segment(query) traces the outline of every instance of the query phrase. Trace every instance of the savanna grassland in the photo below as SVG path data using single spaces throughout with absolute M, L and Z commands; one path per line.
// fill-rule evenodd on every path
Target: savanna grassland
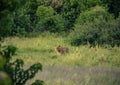
M 110 48 L 112 47 L 102 48 L 104 47 L 96 48 L 89 48 L 89 46 L 88 45 L 82 46 L 84 45 L 78 46 L 70 46 L 72 45 L 68 44 L 67 39 L 66 37 L 59 37 L 48 35 L 46 36 L 41 36 L 33 38 L 24 38 L 12 37 L 6 38 L 3 44 L 6 45 L 11 44 L 17 47 L 18 49 L 16 53 L 12 58 L 12 61 L 19 58 L 24 60 L 25 64 L 25 68 L 27 68 L 31 65 L 37 62 L 40 62 L 43 66 L 43 71 L 38 73 L 34 79 L 27 82 L 27 85 L 28 85 L 35 79 L 40 79 L 44 81 L 48 85 L 119 85 L 120 83 L 120 48 L 118 47 Z M 69 53 L 64 55 L 58 55 L 55 51 L 55 46 L 58 46 L 56 45 L 67 46 L 69 49 Z
M 4 73 L 5 74 L 10 77 L 9 81 L 4 78 L 0 77 L 0 85 L 26 85 L 43 85 L 42 79 L 46 85 L 120 85 L 120 0 L 0 0 L 0 75 Z M 64 46 L 69 48 L 69 53 L 62 55 L 58 55 L 55 50 L 55 46 L 59 45 Z M 36 73 L 43 68 L 44 69 L 37 74 Z M 17 51 L 15 50 L 17 46 Z M 37 75 L 34 77 L 35 73 Z

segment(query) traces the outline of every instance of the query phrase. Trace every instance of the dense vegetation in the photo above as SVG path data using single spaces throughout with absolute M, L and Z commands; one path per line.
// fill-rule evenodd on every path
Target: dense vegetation
M 69 37 L 73 36 L 75 38 L 71 39 L 71 44 L 74 45 L 78 45 L 88 43 L 88 42 L 93 45 L 98 44 L 109 44 L 113 46 L 117 45 L 118 47 L 120 44 L 120 23 L 120 18 L 119 14 L 120 8 L 120 1 L 118 0 L 24 0 L 19 0 L 21 1 L 15 0 L 1 0 L 0 3 L 0 36 L 25 36 L 29 36 L 29 34 L 40 34 L 44 32 L 48 31 L 52 33 L 61 33 L 65 32 L 69 33 L 72 29 L 72 32 Z M 78 35 L 73 35 L 76 34 Z
M 95 85 L 103 83 L 101 84 L 104 85 L 119 85 L 120 79 L 120 48 L 118 47 L 110 47 L 106 48 L 102 47 L 96 48 L 89 48 L 89 45 L 82 46 L 84 45 L 78 46 L 72 46 L 66 42 L 64 41 L 67 40 L 67 37 L 57 37 L 55 35 L 51 36 L 53 35 L 47 33 L 43 36 L 40 35 L 39 37 L 30 38 L 12 37 L 6 38 L 2 44 L 5 45 L 11 44 L 17 47 L 18 49 L 16 53 L 17 54 L 12 57 L 11 61 L 14 61 L 19 58 L 20 60 L 21 58 L 24 62 L 25 67 L 28 68 L 27 66 L 31 65 L 37 62 L 41 63 L 43 67 L 42 71 L 39 72 L 34 78 L 29 80 L 26 84 L 26 85 L 30 85 L 37 79 L 43 80 L 45 83 L 45 85 Z M 64 55 L 59 55 L 55 52 L 54 47 L 57 45 L 65 46 L 69 48 L 69 53 Z M 37 82 L 32 85 L 34 85 L 38 82 L 39 83 L 40 81 L 35 81 Z
M 41 68 L 41 64 L 36 64 L 32 65 L 29 69 L 25 70 L 23 68 L 23 63 L 24 57 L 22 58 L 23 60 L 19 59 L 18 60 L 18 56 L 15 61 L 11 62 L 11 58 L 15 52 L 16 48 L 15 47 L 7 46 L 2 46 L 3 42 L 2 42 L 4 38 L 13 36 L 24 37 L 33 37 L 38 36 L 40 35 L 45 37 L 44 39 L 40 37 L 40 43 L 38 39 L 37 40 L 37 45 L 32 45 L 35 43 L 30 44 L 32 39 L 28 40 L 27 45 L 25 42 L 25 46 L 17 52 L 25 54 L 29 54 L 28 50 L 32 52 L 39 52 L 38 53 L 40 57 L 43 54 L 45 57 L 41 57 L 39 59 L 35 58 L 38 60 L 41 58 L 41 61 L 43 64 L 44 60 L 52 60 L 52 64 L 50 61 L 44 64 L 48 64 L 52 65 L 55 64 L 59 65 L 59 64 L 55 62 L 61 61 L 62 64 L 80 66 L 102 66 L 103 64 L 107 66 L 111 66 L 120 67 L 119 60 L 120 62 L 119 57 L 120 35 L 120 0 L 0 0 L 0 71 L 2 70 L 8 74 L 8 82 L 4 85 L 7 85 L 11 83 L 11 82 L 16 85 L 24 85 L 28 79 L 33 78 L 36 72 L 37 73 Z M 64 44 L 63 41 L 67 41 L 67 42 L 64 43 L 69 46 L 71 50 L 69 51 L 74 51 L 76 55 L 68 54 L 67 57 L 63 58 L 64 59 L 58 58 L 57 60 L 57 55 L 54 55 L 54 53 L 52 47 L 57 44 L 56 43 L 65 45 Z M 63 35 L 65 39 L 66 40 L 62 41 L 62 40 L 59 36 L 59 38 L 62 42 L 61 44 L 57 38 L 56 40 L 56 35 L 58 38 L 58 35 Z M 37 80 L 31 85 L 39 85 L 43 84 L 43 81 Z M 78 47 L 78 50 L 75 46 L 85 45 L 90 46 L 85 48 L 84 46 Z M 98 50 L 97 48 L 93 49 L 89 49 L 89 47 L 101 47 Z M 46 47 L 47 46 L 43 44 L 50 44 L 51 41 L 52 43 L 50 46 Z M 29 44 L 34 47 L 29 47 L 24 48 Z M 10 40 L 14 45 L 14 40 Z M 89 50 L 89 52 L 84 53 L 84 51 L 86 51 Z M 93 52 L 97 49 L 96 54 Z M 7 41 L 3 41 L 8 45 Z M 18 46 L 19 49 L 23 46 Z M 52 40 L 48 40 L 48 38 L 51 38 Z M 21 43 L 17 41 L 15 42 L 21 44 Z M 37 47 L 41 46 L 41 48 L 40 49 Z M 86 56 L 90 57 L 86 59 Z M 51 59 L 56 59 L 55 61 Z M 39 53 L 40 50 L 41 55 Z M 17 71 L 17 75 L 15 74 Z M 54 35 L 55 37 L 51 36 Z M 115 47 L 112 49 L 110 48 Z M 19 56 L 20 54 L 16 55 Z M 58 42 L 55 41 L 58 40 Z M 47 40 L 46 38 L 47 35 Z M 34 53 L 32 54 L 35 55 Z M 89 55 L 84 55 L 87 54 Z
M 40 70 L 42 70 L 42 65 L 39 63 L 37 63 L 31 66 L 26 70 L 23 69 L 24 61 L 21 59 L 17 59 L 13 62 L 10 61 L 12 57 L 15 53 L 17 48 L 11 45 L 7 45 L 9 46 L 0 46 L 0 61 L 2 61 L 0 64 L 0 84 L 3 85 L 25 85 L 25 84 L 27 81 L 28 80 L 34 77 L 36 73 Z M 33 85 L 40 84 L 38 85 L 43 85 L 43 81 L 39 80 L 38 81 L 40 82 L 37 82 L 35 81 L 36 84 L 33 83 Z

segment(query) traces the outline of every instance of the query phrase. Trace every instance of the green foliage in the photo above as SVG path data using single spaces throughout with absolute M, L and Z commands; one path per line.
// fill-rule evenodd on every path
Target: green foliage
M 26 81 L 29 79 L 33 78 L 38 71 L 41 70 L 42 70 L 42 65 L 39 63 L 34 64 L 29 68 L 26 70 L 23 69 L 24 62 L 22 61 L 24 60 L 18 59 L 16 61 L 12 62 L 10 62 L 10 60 L 13 54 L 14 56 L 15 53 L 17 48 L 11 45 L 7 45 L 9 46 L 4 46 L 2 47 L 1 45 L 0 50 L 1 57 L 2 55 L 4 57 L 6 61 L 5 61 L 3 65 L 2 63 L 3 66 L 1 66 L 1 64 L 0 65 L 1 68 L 0 69 L 3 69 L 2 67 L 4 66 L 4 70 L 6 73 L 7 71 L 7 73 L 10 77 L 12 79 L 12 83 L 15 85 L 25 85 Z M 6 85 L 8 84 L 4 84 L 2 85 Z
M 119 22 L 118 20 L 114 20 L 114 18 L 104 10 L 100 8 L 99 9 L 98 11 L 98 6 L 96 11 L 96 8 L 94 8 L 89 11 L 88 11 L 81 13 L 81 14 L 77 20 L 75 26 L 74 30 L 71 34 L 70 36 L 71 44 L 73 45 L 77 45 L 77 46 L 81 44 L 88 44 L 88 43 L 93 46 L 99 45 L 108 44 L 112 46 L 116 46 L 115 45 L 119 46 L 120 44 L 120 42 L 118 38 L 120 37 L 119 34 L 118 36 L 120 30 L 119 26 Z
M 38 4 L 37 0 L 27 0 L 25 6 L 25 7 L 27 10 L 26 9 L 27 14 L 30 14 L 31 20 L 33 20 L 34 22 L 35 16 L 35 15 L 38 5 L 39 7 L 39 2 Z
M 16 10 L 14 10 L 13 14 L 13 18 L 14 22 L 11 28 L 12 30 L 12 35 L 21 35 L 25 36 L 25 34 L 31 31 L 31 27 L 30 29 L 31 25 L 30 14 L 28 14 L 29 10 L 29 6 L 28 2 L 30 1 L 26 2 L 28 1 L 24 2 L 24 3 L 21 7 Z
M 12 25 L 16 25 L 17 22 L 13 19 L 16 18 L 14 16 L 14 12 L 19 9 L 19 5 L 20 7 L 22 3 L 23 6 L 23 0 L 17 1 L 19 0 L 9 0 L 11 1 L 5 0 L 1 0 L 0 3 L 1 4 L 0 7 L 0 38 L 1 36 L 4 37 L 9 36 L 13 34 L 13 30 L 11 30 L 15 27 Z
M 109 12 L 115 14 L 113 15 L 117 18 L 119 16 L 120 8 L 120 1 L 118 0 L 102 0 L 103 4 L 107 5 L 108 9 Z
M 84 12 L 82 12 L 76 20 L 75 25 L 80 24 L 82 25 L 83 24 L 87 22 L 93 22 L 94 24 L 95 19 L 102 18 L 103 18 L 107 21 L 112 20 L 113 19 L 111 15 L 110 17 L 110 15 L 105 8 L 97 5 L 97 6 L 94 7 L 89 10 L 87 10 Z
M 36 25 L 36 29 L 34 30 L 42 32 L 48 30 L 50 29 L 48 29 L 51 24 L 50 22 L 51 20 L 52 15 L 53 17 L 54 11 L 52 7 L 49 8 L 44 6 L 39 6 L 37 9 L 36 14 L 38 17 L 39 18 L 37 24 Z M 49 26 L 49 24 L 50 24 L 50 25 Z
M 11 45 L 7 45 L 9 46 L 1 46 L 0 55 L 1 53 L 2 57 L 3 55 L 6 60 L 6 62 L 10 62 L 9 61 L 12 55 L 14 55 L 17 49 L 17 48 Z
M 60 33 L 64 31 L 65 31 L 65 21 L 61 15 L 57 14 L 58 15 L 54 15 L 54 16 L 49 19 L 51 20 L 48 20 L 46 24 L 45 24 L 47 28 L 48 26 L 48 30 L 46 31 L 50 30 L 48 31 L 56 33 L 54 32 L 56 32 Z
M 80 8 L 81 4 L 80 6 L 81 3 L 79 3 L 79 0 L 78 1 L 76 0 L 71 1 L 73 0 L 63 0 L 63 4 L 64 3 L 61 9 L 61 14 L 63 17 L 63 19 L 64 17 L 66 21 L 65 26 L 67 31 L 68 30 L 72 28 L 75 21 L 75 20 L 79 14 L 81 10 L 81 6 Z
M 36 31 L 40 31 L 41 32 L 45 31 L 56 32 L 60 32 L 64 31 L 64 24 L 65 22 L 61 15 L 57 14 L 55 16 L 55 12 L 53 8 L 51 7 L 39 6 L 37 10 L 36 15 L 37 15 L 39 19 L 38 18 L 38 23 L 36 25 Z
M 102 4 L 101 0 L 85 0 L 84 2 L 86 6 L 86 9 L 93 7 L 97 5 L 101 5 Z
M 5 11 L 1 11 L 0 14 L 0 37 L 5 37 L 10 35 L 11 33 L 11 29 L 13 22 L 12 16 L 8 10 L 3 10 Z
M 47 19 L 51 17 L 52 15 L 53 17 L 54 11 L 55 10 L 51 7 L 40 6 L 37 8 L 36 15 L 41 19 Z
M 31 21 L 30 20 L 30 16 L 29 15 L 21 14 L 14 14 L 14 23 L 12 27 L 12 35 L 23 35 L 23 36 L 28 32 L 30 31 L 30 25 Z
M 21 2 L 25 1 L 23 0 L 19 0 L 21 1 L 15 0 L 0 0 L 0 5 L 1 3 L 0 7 L 0 11 L 3 10 L 9 9 L 7 10 L 12 11 L 19 7 L 21 4 Z
M 85 41 L 84 43 L 88 42 L 90 41 L 87 40 L 93 40 L 91 42 L 95 41 L 95 42 L 99 43 L 98 42 L 97 38 L 100 38 L 99 41 L 103 43 L 103 41 L 104 41 L 108 43 L 105 39 L 108 39 L 110 43 L 112 41 L 119 43 L 119 39 L 118 41 L 119 36 L 119 32 L 116 32 L 117 31 L 119 31 L 119 24 L 118 26 L 119 20 L 115 20 L 112 18 L 116 17 L 116 19 L 119 15 L 120 8 L 119 5 L 120 1 L 114 0 L 19 0 L 21 1 L 15 0 L 10 0 L 12 1 L 5 0 L 1 0 L 0 3 L 0 38 L 3 37 L 14 35 L 21 36 L 29 36 L 29 34 L 34 34 L 39 35 L 40 33 L 44 33 L 47 31 L 53 33 L 60 33 L 67 32 L 66 34 L 71 31 L 70 30 L 76 28 L 74 29 L 82 28 L 82 26 L 85 31 L 86 29 L 88 33 L 86 36 L 83 34 L 81 34 L 82 37 L 78 39 L 75 38 L 78 35 L 75 35 L 73 40 L 75 42 L 79 42 L 83 43 Z M 101 26 L 97 26 L 99 21 L 99 25 L 104 25 L 102 23 L 105 23 L 105 26 L 102 27 L 105 28 L 106 28 L 105 32 L 108 33 L 108 29 L 109 30 L 111 31 L 111 34 L 106 34 L 103 36 L 103 33 L 97 33 L 97 32 L 101 31 L 98 29 L 102 29 Z M 84 27 L 86 23 L 88 25 L 92 26 L 89 29 Z M 96 23 L 97 21 L 97 25 L 95 28 L 95 25 L 91 25 L 91 24 Z M 115 15 L 113 17 L 110 13 L 112 13 Z M 101 34 L 103 38 L 104 37 L 104 40 L 103 40 L 101 38 Z M 115 32 L 114 34 L 112 31 L 116 30 Z M 90 38 L 94 36 L 95 40 L 94 38 L 90 39 Z M 85 40 L 80 41 L 84 38 Z M 91 33 L 94 34 L 94 35 L 91 35 Z M 107 11 L 111 12 L 109 13 Z M 96 35 L 97 37 L 95 38 Z M 109 38 L 107 37 L 110 36 Z M 89 34 L 89 38 L 88 37 Z
M 42 65 L 39 63 L 32 65 L 29 69 L 25 70 L 23 68 L 24 63 L 23 62 L 21 59 L 17 59 L 15 62 L 11 63 L 7 63 L 5 67 L 6 72 L 9 74 L 12 79 L 14 85 L 24 85 L 28 79 L 29 79 L 33 78 L 38 71 L 42 69 Z
M 63 0 L 63 4 L 61 8 L 61 15 L 65 18 L 66 22 L 66 27 L 68 30 L 72 28 L 77 18 L 81 12 L 86 10 L 97 5 L 101 4 L 101 1 L 99 0 L 93 0 L 95 1 L 91 0 Z
M 44 82 L 40 80 L 36 80 L 32 85 L 43 85 L 44 83 Z

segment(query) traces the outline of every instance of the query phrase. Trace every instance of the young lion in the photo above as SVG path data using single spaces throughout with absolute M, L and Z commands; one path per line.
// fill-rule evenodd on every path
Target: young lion
M 59 45 L 60 46 L 56 46 L 55 49 L 56 52 L 61 55 L 64 54 L 68 53 L 69 51 L 68 47 L 62 47 Z

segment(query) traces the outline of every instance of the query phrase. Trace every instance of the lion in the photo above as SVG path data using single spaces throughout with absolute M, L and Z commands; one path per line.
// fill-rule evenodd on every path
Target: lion
M 60 46 L 56 46 L 55 48 L 55 52 L 56 50 L 57 54 L 62 55 L 68 53 L 69 53 L 69 51 L 68 47 L 63 47 L 59 45 Z

